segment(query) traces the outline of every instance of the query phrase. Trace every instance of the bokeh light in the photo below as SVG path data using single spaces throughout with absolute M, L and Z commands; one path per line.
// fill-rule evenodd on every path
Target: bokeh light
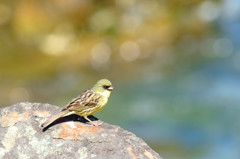
M 234 159 L 240 158 L 239 144 L 240 132 L 238 118 L 240 111 L 240 79 L 239 75 L 240 67 L 240 20 L 240 0 L 234 0 L 174 0 L 170 1 L 162 0 L 149 0 L 145 1 L 129 0 L 102 1 L 90 0 L 58 0 L 46 1 L 28 0 L 12 1 L 2 0 L 0 6 L 0 103 L 2 107 L 24 101 L 48 103 L 64 107 L 73 98 L 86 89 L 90 88 L 96 81 L 102 78 L 107 78 L 111 80 L 115 88 L 106 107 L 95 116 L 106 122 L 120 126 L 134 133 L 145 140 L 148 144 L 164 158 L 171 159 L 210 159 L 214 158 L 223 159 L 227 158 Z

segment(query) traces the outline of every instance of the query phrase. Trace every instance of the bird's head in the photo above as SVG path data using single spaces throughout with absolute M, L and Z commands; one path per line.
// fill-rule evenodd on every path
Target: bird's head
M 111 92 L 114 88 L 109 80 L 105 79 L 102 79 L 100 80 L 90 89 L 96 93 L 98 93 L 105 96 L 105 97 L 109 97 L 111 93 Z

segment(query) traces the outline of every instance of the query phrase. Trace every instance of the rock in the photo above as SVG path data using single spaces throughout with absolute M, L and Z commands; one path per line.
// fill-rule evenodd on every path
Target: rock
M 97 159 L 125 159 L 132 158 L 161 159 L 161 157 L 155 152 L 141 139 L 137 137 L 132 133 L 125 130 L 119 127 L 105 123 L 98 127 L 90 126 L 84 119 L 77 115 L 73 115 L 59 119 L 48 127 L 43 130 L 40 126 L 47 118 L 61 111 L 61 108 L 49 104 L 33 103 L 19 103 L 14 105 L 0 109 L 1 114 L 0 117 L 0 158 L 7 159 L 36 159 L 40 158 L 53 159 L 69 158 L 74 159 L 86 159 L 90 158 Z M 96 122 L 100 122 L 94 117 L 89 117 Z

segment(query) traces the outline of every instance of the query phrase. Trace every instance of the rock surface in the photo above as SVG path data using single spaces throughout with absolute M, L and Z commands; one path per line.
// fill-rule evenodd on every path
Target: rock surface
M 155 159 L 161 159 L 161 157 L 148 146 L 144 141 L 133 134 L 117 126 L 111 125 L 104 123 L 100 127 L 91 126 L 82 118 L 76 115 L 65 117 L 58 120 L 47 128 L 43 130 L 40 126 L 47 118 L 61 111 L 61 108 L 49 104 L 33 103 L 19 103 L 14 105 L 0 109 L 0 159 L 36 159 L 40 158 L 53 159 L 60 159 L 64 158 L 75 159 L 86 159 L 90 158 L 97 159 L 127 159 L 131 158 Z M 91 117 L 90 120 L 96 120 L 93 122 L 99 122 L 95 117 Z

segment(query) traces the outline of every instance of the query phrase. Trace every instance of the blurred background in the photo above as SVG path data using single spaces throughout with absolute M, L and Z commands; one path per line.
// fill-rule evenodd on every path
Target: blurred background
M 106 107 L 94 116 L 106 122 L 120 126 L 134 133 L 145 140 L 149 145 L 165 159 L 240 159 L 240 124 L 238 118 L 240 111 L 240 21 L 240 0 L 234 0 L 144 0 L 50 0 L 21 0 L 15 1 L 1 0 L 0 5 L 0 107 L 6 106 L 25 101 L 47 103 L 64 107 L 71 99 L 90 87 L 98 80 L 102 78 L 107 78 L 111 80 L 115 88 Z

